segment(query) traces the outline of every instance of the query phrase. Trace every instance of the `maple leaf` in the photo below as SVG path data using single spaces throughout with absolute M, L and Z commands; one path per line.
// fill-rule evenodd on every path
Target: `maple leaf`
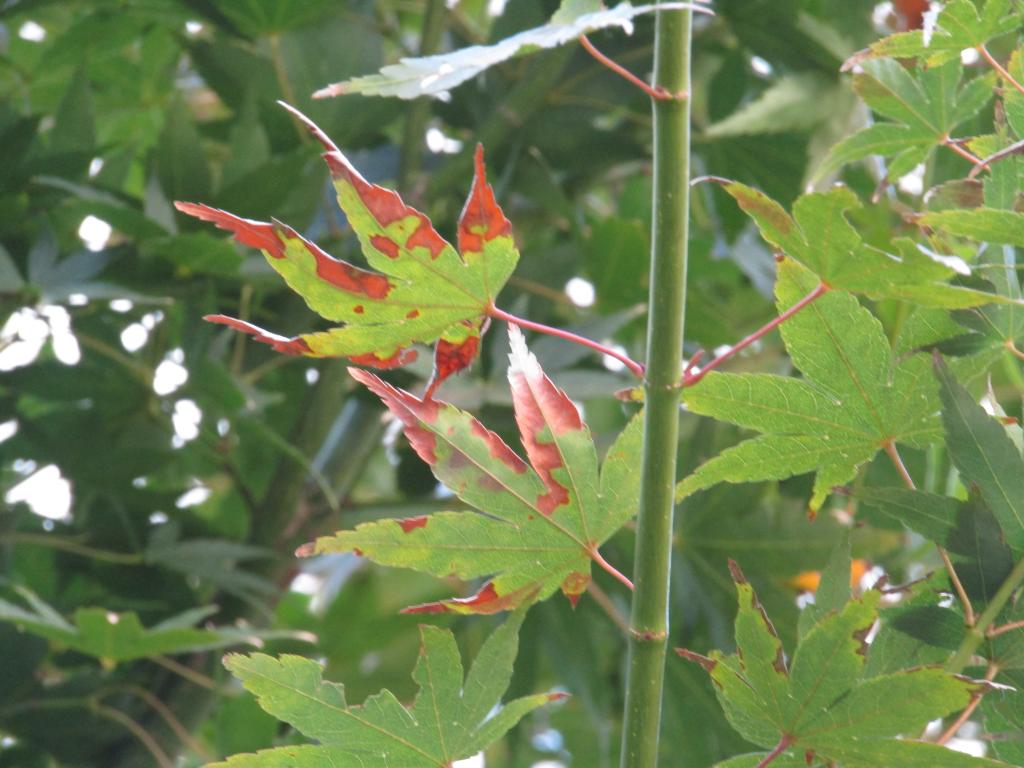
M 746 739 L 774 752 L 779 765 L 792 765 L 806 757 L 806 765 L 836 762 L 847 768 L 875 768 L 879 765 L 927 768 L 981 768 L 1007 765 L 997 761 L 971 757 L 931 743 L 899 740 L 898 735 L 920 731 L 929 721 L 964 708 L 975 694 L 988 686 L 935 668 L 921 668 L 864 678 L 868 647 L 864 640 L 877 618 L 880 593 L 872 591 L 823 617 L 803 635 L 789 663 L 776 631 L 738 565 L 729 561 L 740 603 L 735 623 L 736 654 L 726 655 L 716 651 L 707 656 L 677 648 L 677 653 L 707 669 L 730 724 Z M 768 752 L 734 758 L 720 765 L 749 767 L 767 764 Z
M 903 58 L 923 58 L 929 66 L 941 65 L 952 60 L 960 60 L 963 49 L 980 48 L 994 38 L 1019 29 L 1020 14 L 1012 9 L 1010 0 L 987 0 L 980 13 L 976 4 L 970 0 L 949 0 L 943 7 L 931 30 L 918 29 L 891 35 L 876 42 L 864 51 L 858 52 L 845 63 L 843 69 L 847 70 L 867 59 L 882 57 Z
M 332 175 L 339 202 L 374 272 L 335 259 L 286 224 L 248 220 L 202 204 L 175 202 L 177 209 L 232 232 L 240 243 L 262 250 L 268 262 L 315 312 L 344 326 L 287 339 L 241 320 L 215 314 L 205 319 L 245 332 L 282 353 L 318 357 L 346 357 L 360 365 L 385 368 L 406 364 L 414 358 L 410 344 L 436 342 L 433 377 L 427 388 L 428 398 L 443 379 L 469 365 L 475 357 L 493 300 L 514 270 L 519 256 L 511 235 L 510 225 L 496 202 L 492 188 L 486 181 L 482 147 L 476 147 L 474 182 L 458 224 L 459 253 L 439 235 L 425 215 L 403 203 L 398 194 L 367 182 L 316 124 L 290 106 L 282 104 L 327 148 L 324 156 Z
M 918 165 L 927 162 L 935 148 L 948 140 L 951 132 L 960 124 L 977 114 L 991 100 L 994 81 L 993 75 L 975 77 L 960 87 L 963 70 L 958 50 L 957 59 L 935 68 L 914 73 L 892 59 L 864 61 L 860 66 L 862 71 L 854 76 L 854 89 L 865 103 L 875 112 L 893 121 L 875 123 L 848 137 L 834 146 L 815 175 L 816 179 L 846 164 L 871 155 L 893 157 L 887 168 L 888 178 L 895 180 L 908 173 Z
M 833 487 L 851 480 L 858 468 L 888 444 L 898 442 L 921 448 L 941 437 L 937 395 L 928 357 L 919 353 L 893 366 L 891 349 L 880 322 L 850 294 L 832 290 L 779 327 L 792 363 L 804 374 L 804 380 L 765 374 L 725 374 L 712 372 L 686 392 L 686 409 L 765 433 L 728 449 L 705 463 L 676 487 L 678 499 L 723 481 L 740 482 L 781 479 L 811 471 L 817 472 L 809 509 L 816 512 Z M 815 276 L 788 258 L 779 264 L 776 297 L 780 312 L 793 304 L 814 287 Z
M 438 612 L 493 613 L 547 597 L 560 588 L 573 602 L 588 588 L 591 560 L 609 569 L 597 548 L 635 514 L 639 494 L 636 466 L 640 450 L 640 419 L 634 418 L 609 450 L 600 474 L 594 443 L 575 406 L 544 374 L 517 327 L 510 325 L 511 365 L 508 372 L 516 418 L 529 464 L 471 415 L 440 401 L 425 401 L 393 387 L 368 372 L 352 369 L 351 374 L 377 394 L 403 425 L 409 441 L 440 482 L 480 512 L 443 512 L 427 516 L 372 522 L 322 538 L 300 550 L 301 554 L 354 551 L 384 565 L 406 567 L 440 576 L 455 575 L 463 579 L 494 575 L 473 597 L 415 606 L 407 612 Z
M 322 680 L 322 665 L 310 659 L 289 654 L 276 658 L 262 654 L 227 656 L 225 664 L 268 713 L 286 722 L 319 745 L 284 746 L 251 754 L 236 755 L 215 766 L 235 768 L 346 768 L 445 768 L 486 748 L 537 707 L 566 696 L 557 692 L 520 697 L 497 708 L 510 681 L 518 644 L 517 636 L 525 611 L 514 614 L 485 641 L 465 678 L 459 650 L 452 632 L 431 626 L 420 626 L 421 650 L 413 675 L 420 691 L 411 706 L 406 707 L 385 689 L 359 705 L 349 705 L 343 685 Z
M 896 240 L 899 258 L 863 242 L 858 232 L 847 219 L 847 213 L 862 207 L 856 195 L 846 187 L 836 187 L 827 192 L 803 195 L 794 203 L 792 217 L 778 203 L 763 193 L 739 182 L 726 182 L 723 187 L 755 222 L 765 240 L 787 256 L 812 271 L 830 288 L 862 294 L 874 299 L 895 298 L 923 305 L 950 308 L 972 307 L 990 302 L 1020 302 L 1016 299 L 946 282 L 959 273 L 955 269 L 925 254 L 912 242 L 906 239 Z
M 689 10 L 710 15 L 710 8 L 682 1 L 635 6 L 625 1 L 608 10 L 600 0 L 564 0 L 548 24 L 520 32 L 490 45 L 476 45 L 446 53 L 427 56 L 402 58 L 398 63 L 385 66 L 376 74 L 354 78 L 327 86 L 314 93 L 314 99 L 358 93 L 363 95 L 390 96 L 409 100 L 426 95 L 440 95 L 461 84 L 489 68 L 521 54 L 557 47 L 577 40 L 581 35 L 598 30 L 617 27 L 630 34 L 634 17 L 660 10 Z

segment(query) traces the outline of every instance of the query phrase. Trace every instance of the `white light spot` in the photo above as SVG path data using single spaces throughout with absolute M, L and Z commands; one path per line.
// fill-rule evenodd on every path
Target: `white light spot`
M 120 298 L 111 300 L 108 305 L 111 310 L 118 313 L 126 313 L 132 310 L 134 306 L 133 302 L 128 299 Z
M 157 310 L 142 316 L 139 321 L 145 329 L 150 331 L 154 329 L 157 324 L 164 318 L 163 311 Z
M 881 34 L 889 34 L 892 30 L 891 24 L 894 14 L 894 8 L 892 2 L 881 2 L 874 7 L 871 17 L 873 27 Z
M 570 279 L 565 286 L 564 291 L 573 304 L 579 307 L 589 307 L 594 304 L 596 297 L 596 291 L 594 286 L 590 281 L 578 276 Z
M 179 348 L 174 348 L 169 351 L 167 356 L 171 361 L 180 365 L 184 364 L 185 358 L 183 349 Z
M 602 356 L 602 364 L 606 370 L 614 372 L 622 371 L 625 367 L 625 363 L 621 360 L 610 355 L 606 354 Z M 626 352 L 625 347 L 606 341 L 602 343 L 609 347 L 621 355 L 625 356 Z
M 925 168 L 924 164 L 919 164 L 910 172 L 900 178 L 897 185 L 901 192 L 914 196 L 920 196 L 924 190 L 924 180 Z
M 216 424 L 216 429 L 219 436 L 223 437 L 227 435 L 230 430 L 230 423 L 228 419 L 224 418 L 219 418 Z
M 504 13 L 507 1 L 508 0 L 489 0 L 487 7 L 487 15 L 493 18 L 500 16 Z
M 49 335 L 49 324 L 32 308 L 24 307 L 11 314 L 0 331 L 0 371 L 7 371 L 30 364 L 35 360 Z
M 16 745 L 17 741 L 14 737 L 5 735 L 6 736 L 0 737 L 0 749 L 8 749 Z
M 107 612 L 106 616 L 108 623 L 112 625 L 116 625 L 119 623 L 120 619 L 119 615 L 114 612 Z
M 320 377 L 320 373 L 318 369 L 314 368 L 310 368 L 305 371 L 305 380 L 307 384 L 312 385 L 318 381 Z
M 12 468 L 15 473 L 26 476 L 34 472 L 37 466 L 36 462 L 30 459 L 19 459 L 14 460 L 12 464 Z
M 181 494 L 175 502 L 175 506 L 180 509 L 184 509 L 190 507 L 199 505 L 206 501 L 211 495 L 211 490 L 205 486 L 199 485 Z
M 120 336 L 121 343 L 125 350 L 129 352 L 134 352 L 142 348 L 148 339 L 148 332 L 144 326 L 140 323 L 132 323 L 123 330 Z
M 67 365 L 75 365 L 81 360 L 81 352 L 77 340 L 71 331 L 70 320 L 70 315 L 64 307 L 57 305 L 49 305 L 41 308 L 39 313 L 47 319 L 51 335 L 54 354 L 59 361 Z
M 201 33 L 205 26 L 201 22 L 194 20 L 187 20 L 185 23 L 185 28 L 188 35 L 195 36 Z
M 463 142 L 447 136 L 442 130 L 436 127 L 431 127 L 427 130 L 425 138 L 428 149 L 433 153 L 450 154 L 458 153 L 463 148 Z
M 132 481 L 132 486 L 135 488 L 143 488 L 147 487 L 148 483 L 148 479 L 144 476 L 134 477 Z
M 94 157 L 90 162 L 88 170 L 88 174 L 89 178 L 94 178 L 101 172 L 104 165 L 104 160 L 100 157 Z
M 18 423 L 16 419 L 10 419 L 10 420 L 0 423 L 0 443 L 2 443 L 14 436 L 18 430 Z
M 551 727 L 535 732 L 531 738 L 531 745 L 539 751 L 546 752 L 559 752 L 563 747 L 564 743 L 564 739 L 561 733 Z
M 752 56 L 750 62 L 751 68 L 755 74 L 763 78 L 767 78 L 773 74 L 773 67 L 768 61 L 759 56 Z
M 167 514 L 158 510 L 150 514 L 148 519 L 150 523 L 155 526 L 164 524 L 168 522 L 169 518 Z
M 105 247 L 112 233 L 112 228 L 109 223 L 92 215 L 88 215 L 82 221 L 78 230 L 78 234 L 84 243 L 87 249 L 91 251 L 100 251 Z
M 19 38 L 31 42 L 39 43 L 46 39 L 47 33 L 45 29 L 39 24 L 31 19 L 23 23 L 19 29 L 18 34 Z
M 453 768 L 485 768 L 486 764 L 483 752 L 481 752 L 471 757 L 456 761 L 452 763 Z
M 67 301 L 68 305 L 76 307 L 87 305 L 89 301 L 88 296 L 83 293 L 73 293 L 68 296 Z
M 202 412 L 193 400 L 183 399 L 176 402 L 172 416 L 172 422 L 176 437 L 180 439 L 183 444 L 198 437 L 200 424 L 202 420 Z
M 531 768 L 567 768 L 564 762 L 556 760 L 543 760 L 532 764 Z
M 185 384 L 188 379 L 188 371 L 182 364 L 173 359 L 173 353 L 169 353 L 157 367 L 154 373 L 153 388 L 155 393 L 159 395 L 169 395 Z
M 317 593 L 321 587 L 323 582 L 322 578 L 316 574 L 305 572 L 299 572 L 293 579 L 290 586 L 290 591 L 306 595 L 313 595 Z
M 58 467 L 52 463 L 40 469 L 10 489 L 4 497 L 8 505 L 22 502 L 28 505 L 32 512 L 47 519 L 65 521 L 70 519 L 70 511 L 72 500 L 71 483 L 62 476 Z
M 968 48 L 961 51 L 960 55 L 961 61 L 964 66 L 970 66 L 976 64 L 980 58 L 979 52 L 973 48 Z

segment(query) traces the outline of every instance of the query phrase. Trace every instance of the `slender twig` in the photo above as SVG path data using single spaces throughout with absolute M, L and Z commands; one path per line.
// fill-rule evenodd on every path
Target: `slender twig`
M 1024 559 L 1020 559 L 991 599 L 986 607 L 978 617 L 974 626 L 969 629 L 956 652 L 947 664 L 946 669 L 956 674 L 969 664 L 976 650 L 986 638 L 988 628 L 995 622 L 1003 608 L 1020 585 L 1024 580 Z
M 987 630 L 986 635 L 989 638 L 993 638 L 1008 632 L 1018 629 L 1024 629 L 1024 620 L 1018 620 L 996 627 L 991 627 Z
M 977 47 L 977 49 L 982 56 L 988 63 L 1005 81 L 1019 92 L 1024 94 L 1024 86 L 1013 77 L 992 55 L 984 44 Z
M 637 520 L 633 579 L 635 583 L 631 611 L 620 768 L 655 768 L 659 761 L 659 742 L 666 659 L 673 538 L 674 496 L 679 439 L 679 407 L 683 392 L 677 387 L 682 367 L 690 211 L 690 100 L 652 100 L 653 122 L 652 226 L 646 354 L 647 358 L 643 443 L 640 465 L 640 499 Z M 655 22 L 654 83 L 676 94 L 690 91 L 692 12 L 660 9 Z
M 206 760 L 211 759 L 212 756 L 207 748 L 195 738 L 168 707 L 157 697 L 149 691 L 139 686 L 133 685 L 126 685 L 108 689 L 112 692 L 121 690 L 145 701 L 161 718 L 171 729 L 179 740 L 196 754 Z
M 937 550 L 964 611 L 964 620 L 967 627 L 974 628 L 976 619 L 971 602 L 960 580 L 947 551 L 940 545 L 936 544 Z M 904 484 L 911 490 L 916 490 L 916 486 L 903 461 L 893 440 L 889 440 L 884 445 L 884 449 L 903 480 Z
M 695 371 L 689 371 L 684 375 L 682 383 L 684 387 L 694 385 L 710 372 L 734 355 L 752 344 L 812 303 L 831 289 L 826 283 L 820 282 L 816 288 L 785 311 L 769 322 L 737 343 L 702 367 Z M 690 367 L 696 362 L 696 358 L 691 360 Z
M 630 589 L 634 591 L 634 585 L 632 581 L 604 559 L 596 547 L 588 551 L 589 556 L 593 559 L 596 564 Z
M 591 581 L 587 588 L 587 592 L 595 602 L 605 613 L 614 624 L 622 631 L 624 635 L 628 635 L 629 631 L 628 619 L 622 614 L 608 595 L 595 582 Z
M 0 542 L 31 544 L 58 550 L 103 562 L 126 565 L 138 565 L 143 562 L 143 558 L 140 554 L 128 553 L 123 553 L 100 549 L 81 544 L 69 539 L 49 534 L 38 534 L 26 532 L 13 532 L 0 535 Z
M 1017 347 L 1012 339 L 1008 339 L 1005 343 L 1005 347 L 1011 354 L 1019 359 L 1024 360 L 1024 351 L 1022 351 Z
M 198 686 L 211 691 L 219 691 L 218 687 L 216 683 L 212 678 L 173 659 L 162 655 L 154 655 L 146 658 L 150 661 L 178 675 L 188 681 Z
M 945 146 L 950 149 L 963 158 L 978 167 L 982 162 L 981 159 L 977 157 L 972 153 L 965 149 L 957 142 L 947 137 L 942 143 Z
M 960 714 L 936 740 L 937 744 L 944 745 L 955 736 L 958 731 L 970 718 L 981 702 L 983 697 L 987 691 L 987 687 L 980 687 L 972 696 L 968 704 Z M 994 663 L 990 663 L 983 680 L 991 681 L 995 678 L 1000 668 Z
M 765 768 L 786 750 L 792 744 L 792 739 L 789 735 L 783 734 L 775 748 L 769 753 L 757 764 L 756 768 Z
M 280 36 L 272 33 L 268 38 L 272 68 L 283 98 L 288 104 L 295 105 L 299 102 L 288 76 L 280 44 Z M 306 129 L 296 117 L 292 116 L 292 122 L 299 135 L 301 142 L 308 143 L 313 140 Z
M 532 330 L 566 340 L 587 347 L 618 360 L 639 378 L 643 379 L 645 370 L 644 366 L 634 361 L 626 355 L 608 346 L 573 333 L 522 318 L 504 311 L 492 305 L 488 310 L 488 316 Z
M 586 35 L 580 35 L 579 41 L 583 47 L 595 60 L 632 84 L 637 87 L 653 99 L 658 100 L 669 100 L 686 98 L 685 92 L 675 96 L 663 86 L 659 85 L 652 86 L 598 50 L 590 41 Z
M 420 98 L 408 106 L 404 123 L 397 181 L 399 189 L 406 193 L 410 191 L 414 175 L 420 169 L 425 143 L 425 134 L 433 103 L 430 99 Z M 423 57 L 436 53 L 440 46 L 445 27 L 446 3 L 442 0 L 428 0 L 425 5 L 421 23 L 418 56 Z
M 968 179 L 972 179 L 992 164 L 1008 157 L 1019 154 L 1024 153 L 1024 140 L 1020 140 L 978 161 L 974 168 L 968 173 Z
M 90 710 L 96 714 L 119 724 L 131 733 L 146 749 L 160 768 L 174 768 L 174 763 L 152 735 L 136 721 L 118 709 L 104 705 L 94 701 L 90 706 Z
M 538 282 L 522 277 L 513 274 L 509 279 L 509 285 L 513 285 L 525 291 L 548 299 L 558 304 L 572 307 L 576 306 L 568 296 L 564 292 Z

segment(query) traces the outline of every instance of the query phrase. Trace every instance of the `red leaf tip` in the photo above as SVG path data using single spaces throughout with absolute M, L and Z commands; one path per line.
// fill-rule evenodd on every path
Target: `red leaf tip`
M 338 148 L 322 129 L 318 126 L 308 117 L 300 111 L 282 100 L 278 100 L 276 103 L 286 110 L 299 122 L 308 129 L 311 134 L 326 148 L 328 152 L 339 152 Z
M 316 542 L 308 542 L 296 548 L 294 553 L 296 557 L 309 557 L 316 554 Z
M 566 700 L 571 697 L 571 694 L 567 692 L 556 691 L 548 694 L 548 702 L 557 702 L 561 701 Z

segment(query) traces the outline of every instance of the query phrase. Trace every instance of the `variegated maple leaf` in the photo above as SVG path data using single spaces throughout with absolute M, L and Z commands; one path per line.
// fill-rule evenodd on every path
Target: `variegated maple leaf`
M 351 374 L 377 394 L 400 421 L 413 448 L 430 465 L 435 476 L 465 502 L 481 512 L 443 512 L 427 516 L 372 522 L 321 539 L 299 550 L 301 554 L 353 551 L 385 565 L 406 567 L 439 576 L 455 575 L 463 579 L 492 576 L 474 596 L 411 607 L 408 612 L 494 613 L 549 596 L 559 588 L 574 602 L 589 584 L 591 560 L 628 583 L 597 551 L 636 511 L 639 491 L 640 418 L 634 418 L 612 446 L 599 473 L 595 445 L 574 404 L 543 372 L 515 326 L 509 326 L 512 350 L 509 376 L 516 419 L 529 464 L 475 418 L 448 403 L 422 399 L 390 385 L 365 370 L 350 369 Z
M 476 355 L 494 299 L 513 272 L 519 258 L 509 223 L 496 202 L 493 190 L 486 180 L 482 146 L 476 149 L 474 182 L 458 224 L 458 251 L 439 235 L 425 215 L 404 203 L 396 192 L 374 185 L 364 179 L 320 128 L 292 107 L 283 104 L 323 145 L 340 205 L 359 240 L 372 272 L 334 258 L 284 223 L 249 220 L 203 204 L 175 202 L 177 209 L 230 231 L 240 243 L 262 250 L 270 264 L 316 313 L 343 326 L 289 338 L 265 330 L 242 320 L 216 314 L 204 318 L 248 333 L 282 353 L 318 357 L 345 357 L 360 365 L 382 368 L 400 366 L 414 359 L 413 343 L 436 343 L 434 373 L 426 391 L 428 399 L 442 379 L 468 366 Z

